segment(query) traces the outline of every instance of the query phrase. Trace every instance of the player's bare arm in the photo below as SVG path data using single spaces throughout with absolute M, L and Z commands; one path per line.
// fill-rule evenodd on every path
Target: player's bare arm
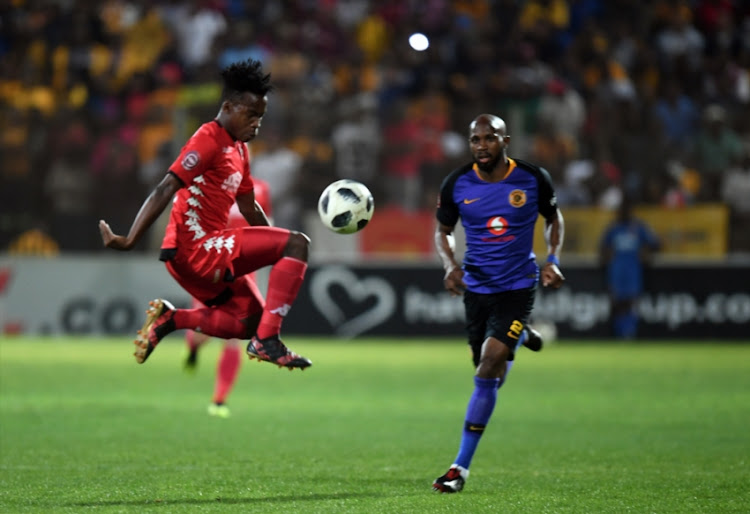
M 146 231 L 168 206 L 177 190 L 182 187 L 182 183 L 172 174 L 167 174 L 162 181 L 158 184 L 145 201 L 135 218 L 127 236 L 115 234 L 105 220 L 99 220 L 100 233 L 105 247 L 123 251 L 131 250 L 141 238 Z
M 270 226 L 270 223 L 264 211 L 260 205 L 255 199 L 255 195 L 252 191 L 251 193 L 239 196 L 236 197 L 236 203 L 241 213 L 249 224 L 252 226 Z
M 561 212 L 558 209 L 556 216 L 550 220 L 546 220 L 545 235 L 549 258 L 542 269 L 541 273 L 542 285 L 546 287 L 559 288 L 563 283 L 565 279 L 557 264 L 562 246 L 564 237 L 564 220 Z
M 444 282 L 445 287 L 453 296 L 461 295 L 466 288 L 466 285 L 463 280 L 464 273 L 460 265 L 456 261 L 454 252 L 455 244 L 455 239 L 453 233 L 454 227 L 439 223 L 435 233 L 435 243 L 437 252 L 442 262 L 445 271 Z

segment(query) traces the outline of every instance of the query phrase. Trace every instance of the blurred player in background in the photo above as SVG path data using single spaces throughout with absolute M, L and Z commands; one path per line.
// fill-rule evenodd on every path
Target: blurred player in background
M 600 243 L 600 258 L 606 272 L 608 290 L 610 295 L 612 329 L 616 338 L 631 339 L 636 337 L 638 325 L 637 301 L 644 289 L 644 269 L 651 259 L 653 253 L 659 251 L 660 243 L 657 237 L 645 223 L 633 216 L 631 200 L 624 198 L 619 208 L 617 217 L 605 230 Z
M 468 405 L 458 454 L 447 472 L 434 481 L 433 490 L 455 494 L 463 489 L 476 448 L 494 410 L 498 391 L 511 368 L 516 351 L 522 344 L 537 352 L 542 346 L 541 336 L 526 324 L 533 308 L 536 289 L 540 278 L 543 286 L 559 288 L 565 279 L 559 269 L 559 254 L 562 246 L 564 227 L 562 215 L 557 207 L 555 193 L 549 174 L 545 169 L 507 156 L 508 137 L 504 120 L 494 115 L 481 114 L 469 126 L 469 145 L 474 161 L 453 171 L 442 183 L 436 213 L 438 224 L 435 236 L 436 248 L 445 269 L 444 286 L 452 295 L 464 295 L 468 339 L 476 372 L 474 379 L 475 387 Z M 534 228 L 539 214 L 546 219 L 545 238 L 549 256 L 540 272 L 533 251 Z M 453 231 L 460 217 L 466 236 L 466 250 L 463 267 L 455 260 Z
M 268 219 L 256 200 L 246 144 L 257 136 L 267 105 L 267 95 L 271 90 L 270 75 L 264 73 L 260 62 L 250 59 L 230 65 L 222 71 L 223 84 L 222 101 L 217 118 L 200 126 L 187 142 L 163 179 L 146 199 L 126 236 L 115 234 L 104 220 L 100 220 L 99 227 L 104 246 L 118 250 L 131 250 L 171 202 L 172 208 L 160 255 L 170 273 L 185 290 L 205 306 L 197 309 L 175 309 L 168 301 L 161 299 L 152 301 L 144 324 L 135 341 L 137 363 L 145 362 L 163 337 L 177 329 L 191 329 L 222 339 L 251 338 L 247 348 L 248 356 L 292 369 L 310 367 L 311 361 L 288 349 L 279 337 L 283 319 L 289 311 L 302 284 L 306 270 L 310 242 L 307 236 L 298 232 L 270 226 Z M 266 266 L 272 266 L 265 303 L 250 273 Z M 250 227 L 226 228 L 231 207 L 235 202 Z
M 241 340 L 237 338 L 232 338 L 224 341 L 223 349 L 217 365 L 215 383 L 212 401 L 209 405 L 208 410 L 209 415 L 225 418 L 230 416 L 230 411 L 226 404 L 226 400 L 233 388 L 241 365 Z M 186 344 L 188 348 L 188 355 L 185 362 L 185 369 L 191 373 L 196 369 L 199 349 L 211 338 L 207 335 L 193 330 L 186 330 Z M 257 178 L 253 178 L 255 199 L 265 213 L 268 219 L 272 220 L 270 193 L 267 183 Z M 247 222 L 235 203 L 230 210 L 228 228 L 237 228 L 247 226 Z M 196 309 L 206 307 L 194 297 L 192 303 L 192 308 Z M 248 274 L 255 281 L 255 273 Z

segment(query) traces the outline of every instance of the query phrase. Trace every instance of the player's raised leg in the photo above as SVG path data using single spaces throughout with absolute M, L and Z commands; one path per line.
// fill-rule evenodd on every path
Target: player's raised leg
M 196 329 L 200 328 L 202 332 L 208 335 L 225 339 L 247 337 L 247 327 L 235 317 L 219 309 L 204 308 L 196 309 L 176 309 L 169 301 L 162 299 L 155 299 L 150 302 L 146 315 L 146 319 L 134 342 L 136 346 L 135 358 L 138 363 L 144 363 L 162 339 L 171 332 L 181 329 Z
M 304 369 L 312 365 L 310 360 L 288 349 L 279 337 L 283 319 L 289 312 L 303 282 L 306 270 L 310 242 L 306 235 L 296 232 L 289 232 L 284 244 L 282 256 L 274 263 L 270 273 L 266 301 L 257 331 L 247 346 L 248 357 L 273 363 L 290 369 L 297 368 Z M 274 236 L 269 233 L 269 238 Z

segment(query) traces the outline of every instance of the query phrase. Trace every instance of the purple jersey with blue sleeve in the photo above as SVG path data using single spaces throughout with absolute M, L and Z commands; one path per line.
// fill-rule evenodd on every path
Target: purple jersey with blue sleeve
M 518 159 L 509 159 L 509 169 L 504 178 L 496 182 L 488 182 L 481 177 L 475 164 L 467 164 L 455 170 L 445 178 L 441 186 L 436 217 L 441 224 L 454 227 L 460 218 L 466 237 L 466 249 L 463 265 L 465 282 L 469 291 L 485 294 L 495 293 L 531 287 L 537 283 L 539 270 L 533 250 L 534 229 L 539 214 L 549 221 L 556 219 L 557 211 L 556 197 L 549 173 L 543 168 Z

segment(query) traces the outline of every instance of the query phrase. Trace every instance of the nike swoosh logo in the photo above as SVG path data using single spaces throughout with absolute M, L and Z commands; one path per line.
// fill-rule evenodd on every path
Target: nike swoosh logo
M 474 425 L 469 425 L 468 428 L 469 431 L 476 432 L 480 432 L 484 430 L 484 427 L 482 427 Z
M 470 200 L 468 199 L 464 199 L 463 202 L 465 204 L 470 204 L 475 202 L 479 200 L 481 198 L 475 198 Z

